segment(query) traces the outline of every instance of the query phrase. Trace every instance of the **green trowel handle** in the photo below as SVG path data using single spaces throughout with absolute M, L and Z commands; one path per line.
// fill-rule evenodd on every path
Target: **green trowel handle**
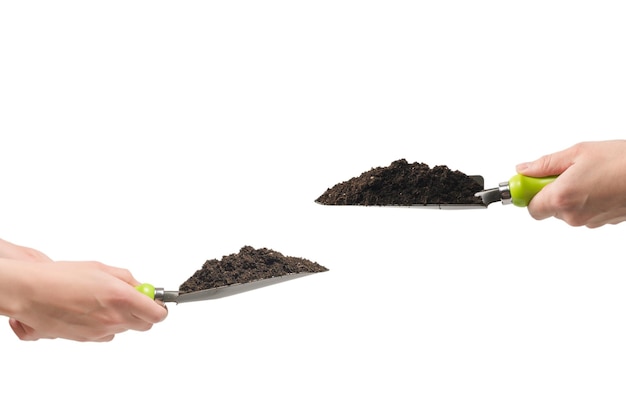
M 152 299 L 155 299 L 155 293 L 156 291 L 154 286 L 150 284 L 146 283 L 141 284 L 134 287 L 139 291 Z
M 538 178 L 525 176 L 518 173 L 509 180 L 509 189 L 511 197 L 511 203 L 519 207 L 526 207 L 535 195 L 540 191 L 548 184 L 554 181 L 558 176 L 551 176 Z

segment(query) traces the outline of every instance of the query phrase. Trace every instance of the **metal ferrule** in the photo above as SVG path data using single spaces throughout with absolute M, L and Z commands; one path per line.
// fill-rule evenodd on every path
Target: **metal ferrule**
M 511 204 L 512 200 L 510 191 L 509 182 L 503 182 L 499 184 L 499 190 L 502 204 Z
M 179 292 L 177 291 L 167 291 L 163 289 L 165 288 L 155 288 L 155 295 L 154 300 L 157 301 L 164 302 L 162 303 L 174 302 L 178 303 Z
M 163 301 L 164 299 L 165 292 L 164 288 L 155 288 L 154 300 L 157 301 Z

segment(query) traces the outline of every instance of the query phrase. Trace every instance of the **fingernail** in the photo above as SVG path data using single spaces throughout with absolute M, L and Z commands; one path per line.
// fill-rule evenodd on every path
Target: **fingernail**
M 523 171 L 529 168 L 530 167 L 530 163 L 521 163 L 517 165 L 516 166 L 516 170 L 519 172 Z

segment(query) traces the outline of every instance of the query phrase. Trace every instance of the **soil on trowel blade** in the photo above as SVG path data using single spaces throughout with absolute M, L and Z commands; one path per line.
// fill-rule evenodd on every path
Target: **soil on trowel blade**
M 389 167 L 377 167 L 363 173 L 359 176 L 335 185 L 322 194 L 315 202 L 325 205 L 350 205 L 379 206 L 394 205 L 403 206 L 437 204 L 473 204 L 483 205 L 482 199 L 473 195 L 482 190 L 482 185 L 467 175 L 457 170 L 453 171 L 446 166 L 442 165 L 431 168 L 426 164 L 417 162 L 410 164 L 404 158 L 391 163 Z
M 286 256 L 277 251 L 265 248 L 255 249 L 250 246 L 245 246 L 237 253 L 228 255 L 219 260 L 215 259 L 207 260 L 203 265 L 201 269 L 197 271 L 179 287 L 179 292 L 184 293 L 241 283 L 245 283 L 294 273 L 321 272 L 328 271 L 326 267 L 303 258 Z

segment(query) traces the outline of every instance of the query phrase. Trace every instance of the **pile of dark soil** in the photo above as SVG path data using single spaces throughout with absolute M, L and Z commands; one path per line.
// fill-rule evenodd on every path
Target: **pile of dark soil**
M 250 246 L 243 246 L 239 253 L 224 256 L 221 260 L 214 259 L 206 261 L 201 269 L 197 271 L 179 287 L 179 292 L 184 293 L 241 283 L 245 283 L 294 273 L 319 272 L 327 271 L 327 268 L 306 259 L 284 255 L 279 252 L 267 248 L 255 249 Z
M 389 167 L 377 167 L 363 173 L 359 176 L 337 184 L 322 194 L 315 202 L 326 205 L 352 205 L 375 206 L 394 205 L 403 206 L 437 204 L 476 204 L 483 205 L 482 199 L 473 195 L 482 189 L 482 185 L 474 179 L 458 170 L 454 171 L 445 166 L 436 166 L 431 169 L 426 163 L 415 163 L 409 164 L 404 158 L 391 163 Z

